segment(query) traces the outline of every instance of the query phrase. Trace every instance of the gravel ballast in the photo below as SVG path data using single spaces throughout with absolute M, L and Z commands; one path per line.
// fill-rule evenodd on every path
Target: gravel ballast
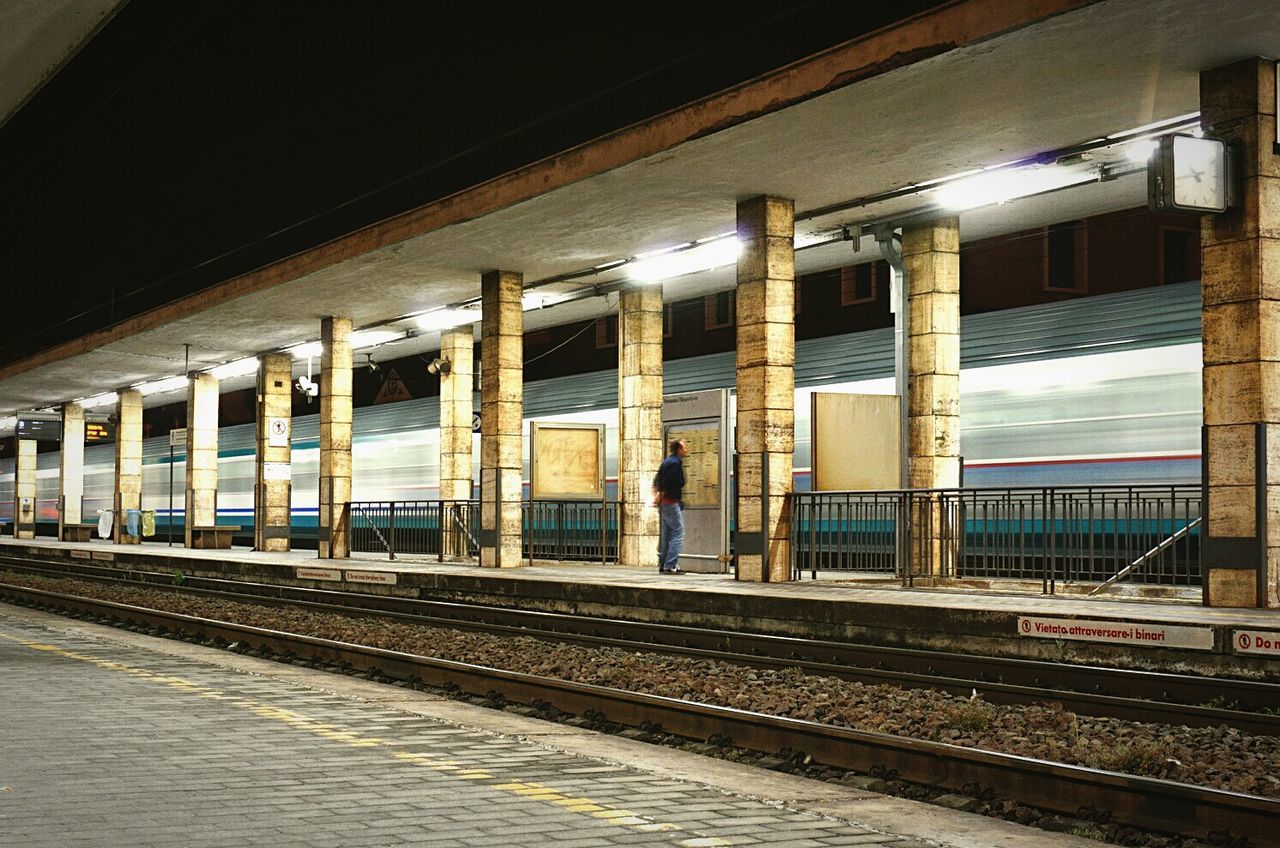
M 1005 706 L 988 703 L 980 696 L 965 698 L 934 691 L 865 684 L 803 673 L 800 669 L 760 670 L 721 662 L 552 643 L 529 637 L 496 636 L 380 619 L 190 596 L 169 591 L 3 572 L 4 582 L 432 657 L 858 729 L 1152 777 L 1280 799 L 1280 739 L 1243 733 L 1227 727 L 1199 728 L 1081 716 L 1055 705 Z

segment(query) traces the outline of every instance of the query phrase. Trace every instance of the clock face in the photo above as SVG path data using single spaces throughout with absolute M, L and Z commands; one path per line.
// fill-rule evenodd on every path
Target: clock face
M 1225 157 L 1225 146 L 1221 140 L 1182 135 L 1175 135 L 1172 140 L 1171 162 L 1172 192 L 1173 206 L 1190 210 L 1221 211 L 1226 208 L 1227 183 Z

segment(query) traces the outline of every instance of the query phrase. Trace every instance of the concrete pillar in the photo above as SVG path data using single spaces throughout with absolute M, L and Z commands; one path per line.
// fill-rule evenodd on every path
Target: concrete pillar
M 959 486 L 959 224 L 955 216 L 904 229 L 902 251 L 908 279 L 908 458 L 908 484 L 910 488 L 946 488 Z
M 322 321 L 322 340 L 320 400 L 319 536 L 319 558 L 345 558 L 349 556 L 349 517 L 346 506 L 351 496 L 352 450 L 352 352 L 350 341 L 352 324 L 349 318 L 329 317 Z
M 771 582 L 791 580 L 788 498 L 793 486 L 794 416 L 794 208 L 792 200 L 759 196 L 737 204 L 737 235 L 743 247 L 737 265 L 737 415 L 735 437 L 737 457 L 737 580 Z
M 115 451 L 114 541 L 118 544 L 138 544 L 141 540 L 140 536 L 127 535 L 127 509 L 141 509 L 142 483 L 142 460 L 143 410 L 141 393 L 135 389 L 119 391 L 116 409 L 117 427 Z
M 440 357 L 448 363 L 447 368 L 441 370 L 439 469 L 439 496 L 442 501 L 471 501 L 473 488 L 472 469 L 472 434 L 474 365 L 473 360 L 474 335 L 472 325 L 442 332 Z M 445 556 L 467 556 L 466 536 L 458 528 L 469 524 L 466 506 L 459 504 L 446 505 L 443 519 L 445 530 L 443 539 Z
M 292 356 L 280 353 L 268 353 L 260 357 L 256 403 L 255 522 L 255 551 L 290 551 L 291 472 Z
M 188 387 L 186 440 L 186 478 L 184 504 L 185 518 L 184 525 L 185 547 L 193 547 L 193 527 L 214 527 L 217 518 L 219 385 L 218 379 L 207 372 L 189 376 Z
M 950 217 L 903 229 L 902 251 L 908 286 L 908 404 L 908 487 L 915 489 L 955 488 L 959 483 L 959 218 Z M 945 518 L 939 503 L 921 500 L 914 503 L 912 567 L 916 574 L 941 576 L 955 565 L 943 545 Z
M 1201 118 L 1208 134 L 1229 141 L 1240 155 L 1241 203 L 1223 214 L 1204 216 L 1202 224 L 1203 411 L 1207 452 L 1207 543 L 1205 547 L 1205 604 L 1228 607 L 1280 607 L 1280 160 L 1271 149 L 1276 137 L 1275 62 L 1256 58 L 1201 73 Z M 1265 478 L 1257 485 L 1259 452 L 1265 460 Z
M 618 328 L 619 468 L 618 489 L 621 506 L 620 565 L 656 568 L 659 536 L 659 514 L 652 504 L 651 488 L 653 477 L 664 456 L 662 420 L 663 381 L 663 301 L 661 285 L 632 284 L 624 288 L 621 294 Z
M 14 514 L 14 538 L 19 539 L 34 539 L 36 530 L 36 489 L 37 441 L 29 439 L 17 439 L 16 443 L 17 453 L 15 469 Z
M 482 361 L 481 512 L 480 565 L 487 567 L 514 567 L 522 564 L 522 484 L 523 336 L 522 274 L 503 271 L 489 271 L 482 276 Z
M 69 525 L 80 524 L 83 520 L 82 506 L 83 502 L 84 480 L 85 412 L 79 404 L 69 403 L 62 407 L 62 437 L 60 457 L 60 490 L 59 540 L 65 538 L 64 528 Z

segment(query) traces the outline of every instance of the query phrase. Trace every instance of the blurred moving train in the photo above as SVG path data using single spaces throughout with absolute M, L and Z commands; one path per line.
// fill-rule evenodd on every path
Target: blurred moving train
M 1196 483 L 1200 482 L 1201 371 L 1200 284 L 1193 282 L 964 317 L 961 329 L 961 452 L 964 458 L 964 485 L 972 487 L 1128 483 Z M 430 500 L 438 495 L 438 397 L 355 409 L 353 451 L 353 500 Z M 810 458 L 810 392 L 893 393 L 891 328 L 797 342 L 795 488 L 807 490 Z M 617 373 L 611 370 L 526 383 L 525 420 L 603 422 L 606 426 L 606 471 L 612 497 L 617 473 Z M 219 435 L 219 523 L 237 525 L 251 538 L 253 517 L 254 425 L 223 427 Z M 318 415 L 294 418 L 292 521 L 295 542 L 314 539 L 317 515 Z M 664 367 L 664 389 L 670 394 L 735 385 L 733 351 L 670 361 Z M 143 509 L 156 509 L 161 536 L 168 521 L 170 466 L 167 436 L 161 435 L 144 441 Z M 113 504 L 114 446 L 86 446 L 84 512 L 86 522 Z M 51 451 L 38 455 L 37 504 L 40 533 L 56 535 L 59 455 Z M 14 459 L 0 460 L 0 522 L 13 519 Z M 174 523 L 181 527 L 185 463 L 182 455 L 174 457 Z

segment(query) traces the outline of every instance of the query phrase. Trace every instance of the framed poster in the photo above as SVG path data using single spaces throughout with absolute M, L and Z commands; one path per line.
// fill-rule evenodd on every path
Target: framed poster
M 604 425 L 595 423 L 530 422 L 530 499 L 604 500 Z

